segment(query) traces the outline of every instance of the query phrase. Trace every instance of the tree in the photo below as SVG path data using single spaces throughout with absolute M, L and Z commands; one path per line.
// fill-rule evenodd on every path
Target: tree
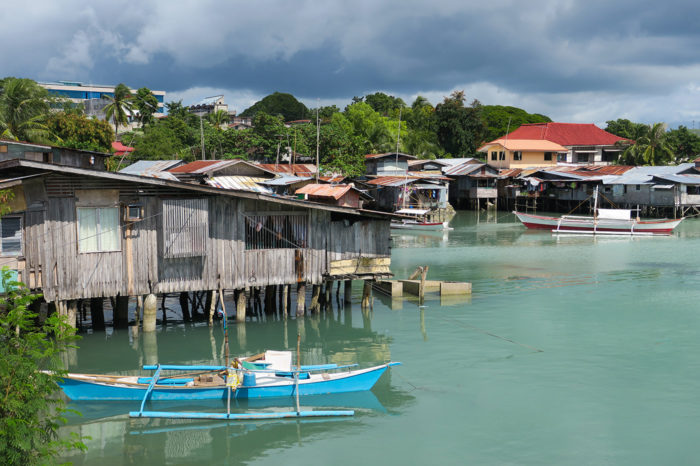
M 641 137 L 646 133 L 648 129 L 647 125 L 640 123 L 634 123 L 627 119 L 618 119 L 605 122 L 607 125 L 605 131 L 609 132 L 623 138 L 635 140 L 639 137 Z
M 102 152 L 109 152 L 111 149 L 111 144 L 114 140 L 114 132 L 111 127 L 107 122 L 87 117 L 80 113 L 74 112 L 70 113 L 62 112 L 58 112 L 50 115 L 47 120 L 47 128 L 60 139 L 60 146 L 69 148 Z
M 491 141 L 501 137 L 508 133 L 513 131 L 523 124 L 551 122 L 550 118 L 546 116 L 538 114 L 530 114 L 524 110 L 516 107 L 495 105 L 486 105 L 482 107 L 482 115 L 486 126 L 485 141 Z
M 675 156 L 675 163 L 681 163 L 691 161 L 698 157 L 700 154 L 700 137 L 688 130 L 688 128 L 682 125 L 677 129 L 669 131 L 666 135 L 667 142 L 672 149 Z
M 169 117 L 176 117 L 185 120 L 188 114 L 187 107 L 182 105 L 182 100 L 177 101 L 171 101 L 166 103 L 165 105 Z
M 223 126 L 229 121 L 229 116 L 227 112 L 221 109 L 220 109 L 215 112 L 208 115 L 209 122 L 219 131 L 223 130 L 222 126 Z
M 347 107 L 344 115 L 347 120 L 352 126 L 352 131 L 355 136 L 359 137 L 365 146 L 365 153 L 380 153 L 395 150 L 396 140 L 392 138 L 391 133 L 386 124 L 387 119 L 383 117 L 373 109 L 370 105 L 365 102 L 358 102 Z
M 281 115 L 283 121 L 293 121 L 308 118 L 309 114 L 307 107 L 296 99 L 292 94 L 276 92 L 265 97 L 241 113 L 241 117 L 254 117 L 257 113 L 262 112 L 272 115 Z
M 68 325 L 65 317 L 59 317 L 56 313 L 39 323 L 38 316 L 32 309 L 32 303 L 40 296 L 31 294 L 23 284 L 14 280 L 10 271 L 6 266 L 0 272 L 2 287 L 0 295 L 0 463 L 4 465 L 21 465 L 47 463 L 64 451 L 74 449 L 86 450 L 85 446 L 74 433 L 67 439 L 58 439 L 57 432 L 60 425 L 66 422 L 62 415 L 67 411 L 64 400 L 55 395 L 59 388 L 58 383 L 66 372 L 60 356 L 71 343 L 77 339 L 74 329 Z M 0 216 L 8 212 L 7 203 L 13 196 L 10 191 L 0 191 Z
M 111 102 L 104 107 L 105 115 L 108 121 L 111 119 L 115 126 L 115 132 L 118 136 L 118 129 L 120 124 L 126 126 L 128 123 L 128 116 L 134 108 L 132 95 L 130 90 L 125 84 L 121 83 L 115 87 L 114 96 L 103 96 Z
M 49 143 L 55 140 L 54 136 L 46 125 L 46 119 L 49 113 L 49 98 L 48 91 L 29 79 L 24 79 L 9 77 L 0 81 L 0 138 L 40 143 Z
M 153 114 L 157 112 L 158 108 L 158 101 L 149 88 L 143 87 L 137 90 L 136 96 L 133 96 L 133 106 L 138 112 L 138 120 L 142 126 L 153 122 Z
M 663 123 L 656 123 L 653 125 L 645 125 L 640 135 L 637 136 L 634 143 L 625 149 L 620 158 L 620 163 L 631 165 L 662 165 L 670 163 L 674 159 L 672 147 L 668 144 L 666 136 L 666 125 Z
M 458 157 L 475 155 L 478 147 L 483 141 L 486 128 L 481 115 L 482 108 L 479 100 L 474 100 L 468 108 L 464 106 L 465 95 L 463 91 L 455 91 L 441 103 L 436 106 L 435 111 L 438 141 L 445 151 L 454 156 Z
M 385 94 L 381 92 L 376 92 L 376 93 L 365 96 L 364 101 L 368 104 L 378 113 L 384 116 L 388 116 L 392 110 L 397 110 L 406 106 L 403 100 L 399 98 Z

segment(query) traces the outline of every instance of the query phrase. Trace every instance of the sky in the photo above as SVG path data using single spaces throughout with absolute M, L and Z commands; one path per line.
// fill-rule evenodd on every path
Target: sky
M 136 1 L 36 0 L 14 3 L 0 31 L 0 76 L 27 77 L 41 82 L 66 81 L 112 85 L 122 82 L 133 88 L 146 87 L 167 92 L 166 101 L 181 100 L 187 106 L 209 96 L 223 94 L 230 108 L 240 112 L 273 91 L 289 92 L 310 107 L 335 104 L 342 109 L 355 97 L 381 91 L 401 98 L 409 104 L 420 94 L 436 105 L 455 90 L 464 90 L 468 101 L 475 99 L 486 105 L 508 105 L 549 116 L 553 121 L 595 123 L 605 128 L 605 121 L 624 118 L 643 123 L 665 122 L 670 126 L 700 127 L 700 1 L 672 0 L 657 2 L 634 0 L 438 0 L 424 1 L 402 0 L 315 1 L 305 0 L 140 0 Z

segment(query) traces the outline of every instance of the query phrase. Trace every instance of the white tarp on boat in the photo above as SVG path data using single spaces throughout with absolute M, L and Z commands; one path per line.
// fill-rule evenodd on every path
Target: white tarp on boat
M 395 212 L 395 214 L 414 215 L 424 215 L 429 212 L 429 210 L 421 209 L 400 209 Z
M 626 220 L 630 220 L 631 216 L 631 209 L 598 209 L 598 218 L 601 219 Z

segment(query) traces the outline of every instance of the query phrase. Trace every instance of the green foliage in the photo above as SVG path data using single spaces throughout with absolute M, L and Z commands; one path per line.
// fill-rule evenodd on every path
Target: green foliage
M 141 132 L 135 132 L 131 134 L 125 134 L 122 140 L 133 140 L 132 145 L 135 149 L 131 156 L 131 160 L 166 160 L 176 158 L 176 155 L 185 147 L 175 131 L 166 124 L 155 124 L 144 127 Z
M 158 109 L 158 101 L 149 88 L 143 87 L 137 90 L 136 95 L 132 97 L 133 101 L 133 107 L 139 112 L 138 116 L 139 122 L 143 125 L 151 124 L 153 121 L 153 115 Z
M 538 123 L 551 122 L 552 120 L 544 115 L 536 114 L 531 114 L 519 108 L 510 106 L 490 105 L 482 106 L 482 115 L 487 128 L 485 135 L 485 141 L 491 141 L 497 139 L 527 123 Z
M 66 422 L 63 416 L 66 410 L 63 400 L 57 396 L 58 382 L 66 372 L 60 357 L 70 343 L 76 340 L 73 329 L 61 318 L 54 314 L 43 323 L 37 323 L 38 315 L 31 310 L 30 305 L 39 296 L 30 294 L 23 284 L 11 280 L 9 270 L 5 266 L 1 272 L 4 289 L 9 291 L 0 296 L 0 462 L 5 465 L 22 465 L 52 462 L 56 456 L 67 450 L 76 449 L 86 450 L 86 446 L 75 435 L 67 439 L 58 439 L 57 429 Z
M 119 125 L 127 126 L 128 122 L 128 114 L 134 107 L 133 98 L 130 90 L 125 84 L 121 83 L 115 87 L 113 98 L 107 95 L 103 96 L 111 102 L 104 107 L 105 115 L 108 121 L 111 119 L 115 126 L 115 132 L 119 134 Z
M 700 137 L 692 132 L 686 127 L 681 125 L 678 129 L 669 131 L 666 135 L 667 142 L 672 149 L 677 163 L 692 161 L 700 155 Z
M 291 121 L 309 118 L 309 112 L 306 106 L 297 100 L 292 94 L 276 92 L 265 97 L 241 113 L 241 117 L 253 117 L 261 111 L 269 115 L 280 115 L 283 121 Z
M 455 157 L 475 156 L 479 145 L 483 142 L 486 129 L 482 116 L 481 104 L 475 99 L 469 107 L 464 106 L 465 95 L 463 91 L 455 91 L 441 103 L 436 106 L 435 111 L 438 141 L 445 151 Z
M 674 161 L 673 149 L 667 141 L 666 128 L 665 123 L 656 123 L 653 125 L 644 125 L 635 139 L 635 143 L 626 148 L 621 155 L 619 163 L 630 165 L 663 165 L 668 164 Z
M 368 95 L 364 97 L 364 102 L 371 106 L 374 111 L 384 116 L 389 116 L 393 110 L 397 110 L 406 106 L 403 100 L 399 98 L 385 94 L 381 92 L 376 92 L 376 93 Z
M 104 152 L 110 152 L 111 148 L 111 144 L 114 140 L 114 133 L 111 127 L 107 122 L 89 118 L 78 112 L 57 112 L 50 115 L 47 120 L 47 128 L 61 140 L 59 146 L 76 149 Z
M 208 114 L 208 119 L 211 124 L 219 131 L 223 131 L 223 127 L 228 121 L 229 117 L 227 112 L 221 109 L 209 115 Z
M 188 114 L 187 107 L 182 106 L 182 100 L 177 101 L 166 102 L 165 106 L 169 117 L 174 117 L 179 118 L 184 120 Z
M 55 136 L 46 125 L 46 120 L 50 108 L 48 91 L 29 79 L 24 79 L 9 77 L 0 80 L 0 138 L 48 144 L 56 140 Z
M 618 119 L 605 122 L 607 125 L 605 131 L 609 132 L 623 138 L 635 140 L 639 137 L 642 137 L 648 130 L 648 126 L 641 123 L 634 123 L 627 119 Z

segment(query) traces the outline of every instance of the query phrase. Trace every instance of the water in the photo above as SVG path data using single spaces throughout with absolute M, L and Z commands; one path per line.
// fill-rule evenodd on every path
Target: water
M 69 430 L 92 436 L 87 453 L 66 458 L 77 464 L 260 464 L 264 465 L 355 464 L 685 464 L 697 463 L 700 405 L 697 401 L 700 384 L 700 260 L 700 220 L 685 220 L 674 236 L 662 238 L 590 238 L 525 231 L 510 214 L 462 212 L 451 223 L 456 228 L 447 235 L 403 234 L 394 238 L 392 268 L 397 277 L 405 277 L 418 265 L 430 265 L 429 278 L 473 282 L 473 296 L 444 302 L 429 296 L 422 310 L 414 300 L 391 300 L 375 295 L 374 311 L 364 314 L 359 307 L 360 282 L 355 282 L 353 306 L 317 317 L 230 325 L 233 354 L 252 354 L 268 349 L 293 349 L 301 331 L 303 363 L 327 362 L 373 364 L 391 360 L 404 362 L 384 375 L 373 391 L 348 397 L 336 396 L 311 401 L 314 405 L 354 408 L 357 414 L 351 419 L 245 422 L 128 419 L 124 413 L 137 407 L 134 403 L 74 404 L 85 413 L 83 419 L 70 418 Z M 156 359 L 163 363 L 200 363 L 221 360 L 222 328 L 179 323 L 132 341 L 126 331 L 86 335 L 72 358 L 71 371 L 132 373 L 142 364 Z M 253 411 L 265 407 L 241 402 L 235 409 Z M 223 402 L 203 409 L 226 410 Z

